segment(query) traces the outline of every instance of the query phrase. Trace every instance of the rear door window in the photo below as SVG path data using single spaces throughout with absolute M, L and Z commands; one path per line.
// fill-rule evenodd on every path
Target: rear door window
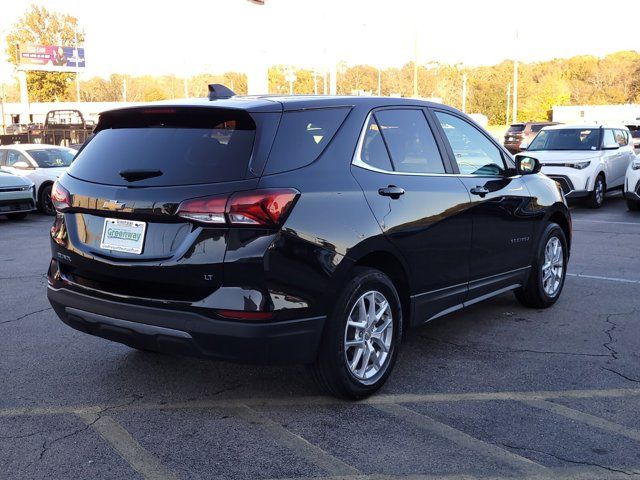
M 364 163 L 375 168 L 386 171 L 392 171 L 393 167 L 386 147 L 382 135 L 380 128 L 374 116 L 370 115 L 362 142 L 360 153 L 360 160 Z
M 160 172 L 160 175 L 133 182 L 134 186 L 165 186 L 225 182 L 245 179 L 254 144 L 256 124 L 248 113 L 241 110 L 205 108 L 148 108 L 107 113 L 101 118 L 96 135 L 77 155 L 67 173 L 75 177 L 92 182 L 115 185 L 133 185 L 122 177 L 121 172 L 135 170 Z
M 265 174 L 273 174 L 300 168 L 310 164 L 319 157 L 341 126 L 350 110 L 347 106 L 336 108 L 310 109 L 297 111 L 285 111 L 282 116 L 265 171 Z
M 397 109 L 395 110 L 383 110 L 375 112 L 375 117 L 380 128 L 392 161 L 395 170 L 399 172 L 412 173 L 444 173 L 445 171 L 442 159 L 434 137 L 422 111 L 415 109 Z

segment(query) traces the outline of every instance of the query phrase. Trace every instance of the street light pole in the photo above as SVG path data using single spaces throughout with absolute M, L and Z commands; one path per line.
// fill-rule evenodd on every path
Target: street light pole
M 462 81 L 463 79 L 462 92 L 462 112 L 466 114 L 466 110 L 467 90 L 467 74 L 463 72 Z
M 506 117 L 506 125 L 509 125 L 510 104 L 511 94 L 511 83 L 509 82 L 507 86 L 506 96 L 507 98 Z
M 516 39 L 515 37 L 516 50 L 514 63 L 513 82 L 513 105 L 512 122 L 515 123 L 517 122 L 518 97 L 518 70 L 519 66 L 518 59 L 518 32 L 516 29 Z
M 76 75 L 76 95 L 77 103 L 80 104 L 80 89 L 79 74 L 80 70 L 79 63 L 79 54 L 78 43 L 77 28 L 77 24 L 74 29 L 75 49 L 75 53 Z

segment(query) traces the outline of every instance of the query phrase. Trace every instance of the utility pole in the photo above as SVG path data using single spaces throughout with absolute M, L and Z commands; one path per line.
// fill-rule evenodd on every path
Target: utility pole
M 462 88 L 462 109 L 463 113 L 466 113 L 466 109 L 467 89 L 467 74 L 463 73 L 462 79 L 463 83 Z
M 418 49 L 417 51 L 418 36 L 417 29 L 414 35 L 414 40 L 413 63 L 413 97 L 416 98 L 418 97 Z
M 378 75 L 377 94 L 378 97 L 382 96 L 381 95 L 381 69 L 379 66 L 377 70 Z
M 76 93 L 77 103 L 80 104 L 80 88 L 79 75 L 80 71 L 79 62 L 79 52 L 78 43 L 77 28 L 77 24 L 74 29 L 75 50 L 75 54 L 76 74 Z
M 127 77 L 125 76 L 123 76 L 123 91 L 122 89 L 123 101 L 126 102 L 127 102 Z
M 317 78 L 318 74 L 314 67 L 313 74 L 314 91 L 314 95 L 318 95 L 318 83 Z
M 2 126 L 2 134 L 6 134 L 5 117 L 5 97 L 4 82 L 3 82 L 1 83 L 0 84 L 0 113 L 1 117 L 0 118 Z
M 513 105 L 512 122 L 515 123 L 517 122 L 518 96 L 518 66 L 519 68 L 518 59 L 519 52 L 518 45 L 518 32 L 516 29 L 516 39 L 515 37 L 516 52 L 514 61 L 513 84 Z
M 188 81 L 186 74 L 185 73 L 184 82 L 184 97 L 185 99 L 189 98 Z
M 323 94 L 327 96 L 328 90 L 327 91 L 328 86 L 328 73 L 326 68 L 325 67 L 323 74 Z
M 511 83 L 509 82 L 507 86 L 506 95 L 507 99 L 506 116 L 506 125 L 510 124 L 509 120 L 510 110 L 511 90 Z

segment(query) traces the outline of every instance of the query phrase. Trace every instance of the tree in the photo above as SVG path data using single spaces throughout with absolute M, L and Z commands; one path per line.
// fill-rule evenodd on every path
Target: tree
M 6 37 L 7 43 L 6 51 L 11 62 L 17 65 L 17 44 L 29 44 L 71 46 L 75 45 L 76 34 L 79 43 L 84 42 L 84 33 L 78 26 L 77 18 L 63 13 L 50 11 L 43 7 L 31 5 L 20 20 L 14 25 Z M 31 101 L 55 101 L 66 100 L 68 88 L 74 77 L 73 73 L 31 71 L 27 73 L 27 84 Z

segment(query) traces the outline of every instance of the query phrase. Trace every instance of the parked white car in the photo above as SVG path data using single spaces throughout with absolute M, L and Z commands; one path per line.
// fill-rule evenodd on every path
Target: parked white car
M 631 163 L 627 169 L 625 183 L 623 192 L 626 199 L 629 210 L 637 211 L 640 210 L 640 155 L 638 155 Z
M 66 147 L 42 144 L 15 144 L 11 145 L 0 146 L 0 170 L 12 173 L 30 179 L 35 185 L 37 205 L 44 214 L 55 215 L 55 210 L 50 199 L 52 185 L 59 176 L 63 174 L 71 163 L 77 151 Z
M 25 218 L 27 214 L 35 209 L 35 191 L 34 184 L 29 179 L 20 177 L 9 173 L 0 171 L 0 215 L 6 215 L 9 219 L 18 220 Z
M 598 208 L 602 206 L 607 190 L 623 187 L 628 166 L 635 158 L 631 134 L 625 126 L 598 125 L 558 125 L 543 128 L 527 148 L 526 153 L 538 159 L 542 165 L 542 172 L 558 182 L 567 198 L 584 197 L 591 208 Z

